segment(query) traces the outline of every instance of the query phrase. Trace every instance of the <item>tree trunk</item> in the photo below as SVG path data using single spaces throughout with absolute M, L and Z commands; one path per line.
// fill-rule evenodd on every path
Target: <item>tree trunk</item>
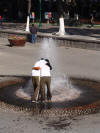
M 65 30 L 64 21 L 64 17 L 63 16 L 64 12 L 62 0 L 57 0 L 57 7 L 59 18 L 59 32 L 56 34 L 61 35 L 65 35 Z
M 31 0 L 28 0 L 28 9 L 27 22 L 26 27 L 26 31 L 29 32 L 29 26 L 30 18 L 30 14 L 31 4 Z
M 65 28 L 64 23 L 64 19 L 65 18 L 61 17 L 59 19 L 59 35 L 65 35 Z

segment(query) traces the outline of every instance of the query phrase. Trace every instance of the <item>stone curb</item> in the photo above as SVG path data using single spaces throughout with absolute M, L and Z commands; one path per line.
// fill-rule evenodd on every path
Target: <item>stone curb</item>
M 56 40 L 57 44 L 60 46 L 72 47 L 76 48 L 89 49 L 96 50 L 100 50 L 100 40 L 95 38 L 91 37 L 76 35 L 69 35 L 59 36 L 55 34 L 56 35 L 54 35 L 50 33 L 44 33 L 38 32 L 37 36 L 37 40 L 40 42 L 43 38 L 54 38 L 52 39 Z M 17 31 L 9 30 L 4 31 L 6 30 L 1 30 L 0 33 L 0 37 L 5 37 L 10 38 L 8 37 L 15 34 L 18 35 L 22 35 L 27 36 L 27 39 L 30 35 L 30 33 L 27 33 L 29 32 L 18 30 L 20 31 L 15 30 Z M 29 39 L 28 40 L 29 42 Z

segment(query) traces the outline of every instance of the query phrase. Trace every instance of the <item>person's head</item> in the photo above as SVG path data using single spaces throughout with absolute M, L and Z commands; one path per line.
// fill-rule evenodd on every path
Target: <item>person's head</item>
M 49 62 L 48 58 L 47 60 L 46 58 L 45 61 Z
M 46 60 L 43 58 L 41 58 L 41 60 Z

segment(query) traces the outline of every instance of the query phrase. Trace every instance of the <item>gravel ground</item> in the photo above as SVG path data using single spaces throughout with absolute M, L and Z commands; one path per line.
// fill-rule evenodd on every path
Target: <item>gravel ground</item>
M 31 114 L 26 114 L 22 112 L 15 112 L 9 109 L 5 110 L 0 109 L 0 133 L 52 133 L 59 133 L 57 132 L 64 133 L 90 133 L 88 132 L 95 133 L 99 133 L 100 128 L 99 123 L 100 125 L 100 116 L 99 112 L 98 114 L 84 116 L 80 116 L 72 118 L 45 118 L 35 117 Z

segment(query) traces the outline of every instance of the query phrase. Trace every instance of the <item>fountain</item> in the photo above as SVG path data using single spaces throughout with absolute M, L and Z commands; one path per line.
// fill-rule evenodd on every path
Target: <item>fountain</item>
M 7 107 L 12 108 L 17 111 L 21 110 L 22 111 L 32 112 L 36 115 L 37 114 L 43 116 L 70 116 L 81 115 L 86 114 L 95 113 L 100 111 L 100 82 L 98 81 L 87 79 L 75 77 L 69 77 L 67 72 L 63 73 L 59 72 L 62 71 L 57 67 L 59 64 L 59 59 L 60 59 L 56 51 L 57 47 L 56 48 L 56 44 L 52 38 L 48 39 L 44 39 L 41 43 L 41 51 L 39 56 L 36 60 L 41 57 L 48 58 L 53 65 L 52 78 L 51 86 L 52 96 L 52 101 L 48 103 L 49 102 L 41 103 L 42 102 L 36 103 L 31 103 L 31 98 L 33 94 L 33 88 L 32 83 L 31 76 L 11 76 L 9 77 L 5 75 L 6 78 L 10 80 L 3 80 L 0 84 L 0 106 L 1 108 L 4 104 L 7 109 Z
M 7 108 L 7 106 L 14 109 L 18 111 L 19 110 L 31 112 L 35 112 L 35 116 L 37 114 L 43 116 L 56 116 L 54 115 L 64 116 L 81 115 L 86 114 L 95 113 L 100 111 L 100 82 L 94 81 L 88 80 L 90 79 L 73 78 L 69 78 L 69 84 L 67 84 L 68 82 L 66 78 L 67 77 L 57 77 L 53 78 L 52 83 L 52 96 L 53 94 L 52 101 L 50 102 L 44 103 L 44 104 L 40 102 L 36 104 L 34 102 L 34 104 L 30 102 L 33 90 L 32 86 L 31 77 L 27 77 L 19 76 L 18 78 L 14 77 L 14 79 L 8 82 L 8 85 L 6 82 L 0 83 L 1 87 L 0 88 L 0 108 L 3 104 L 1 103 L 5 103 Z M 28 90 L 27 88 L 28 86 Z

